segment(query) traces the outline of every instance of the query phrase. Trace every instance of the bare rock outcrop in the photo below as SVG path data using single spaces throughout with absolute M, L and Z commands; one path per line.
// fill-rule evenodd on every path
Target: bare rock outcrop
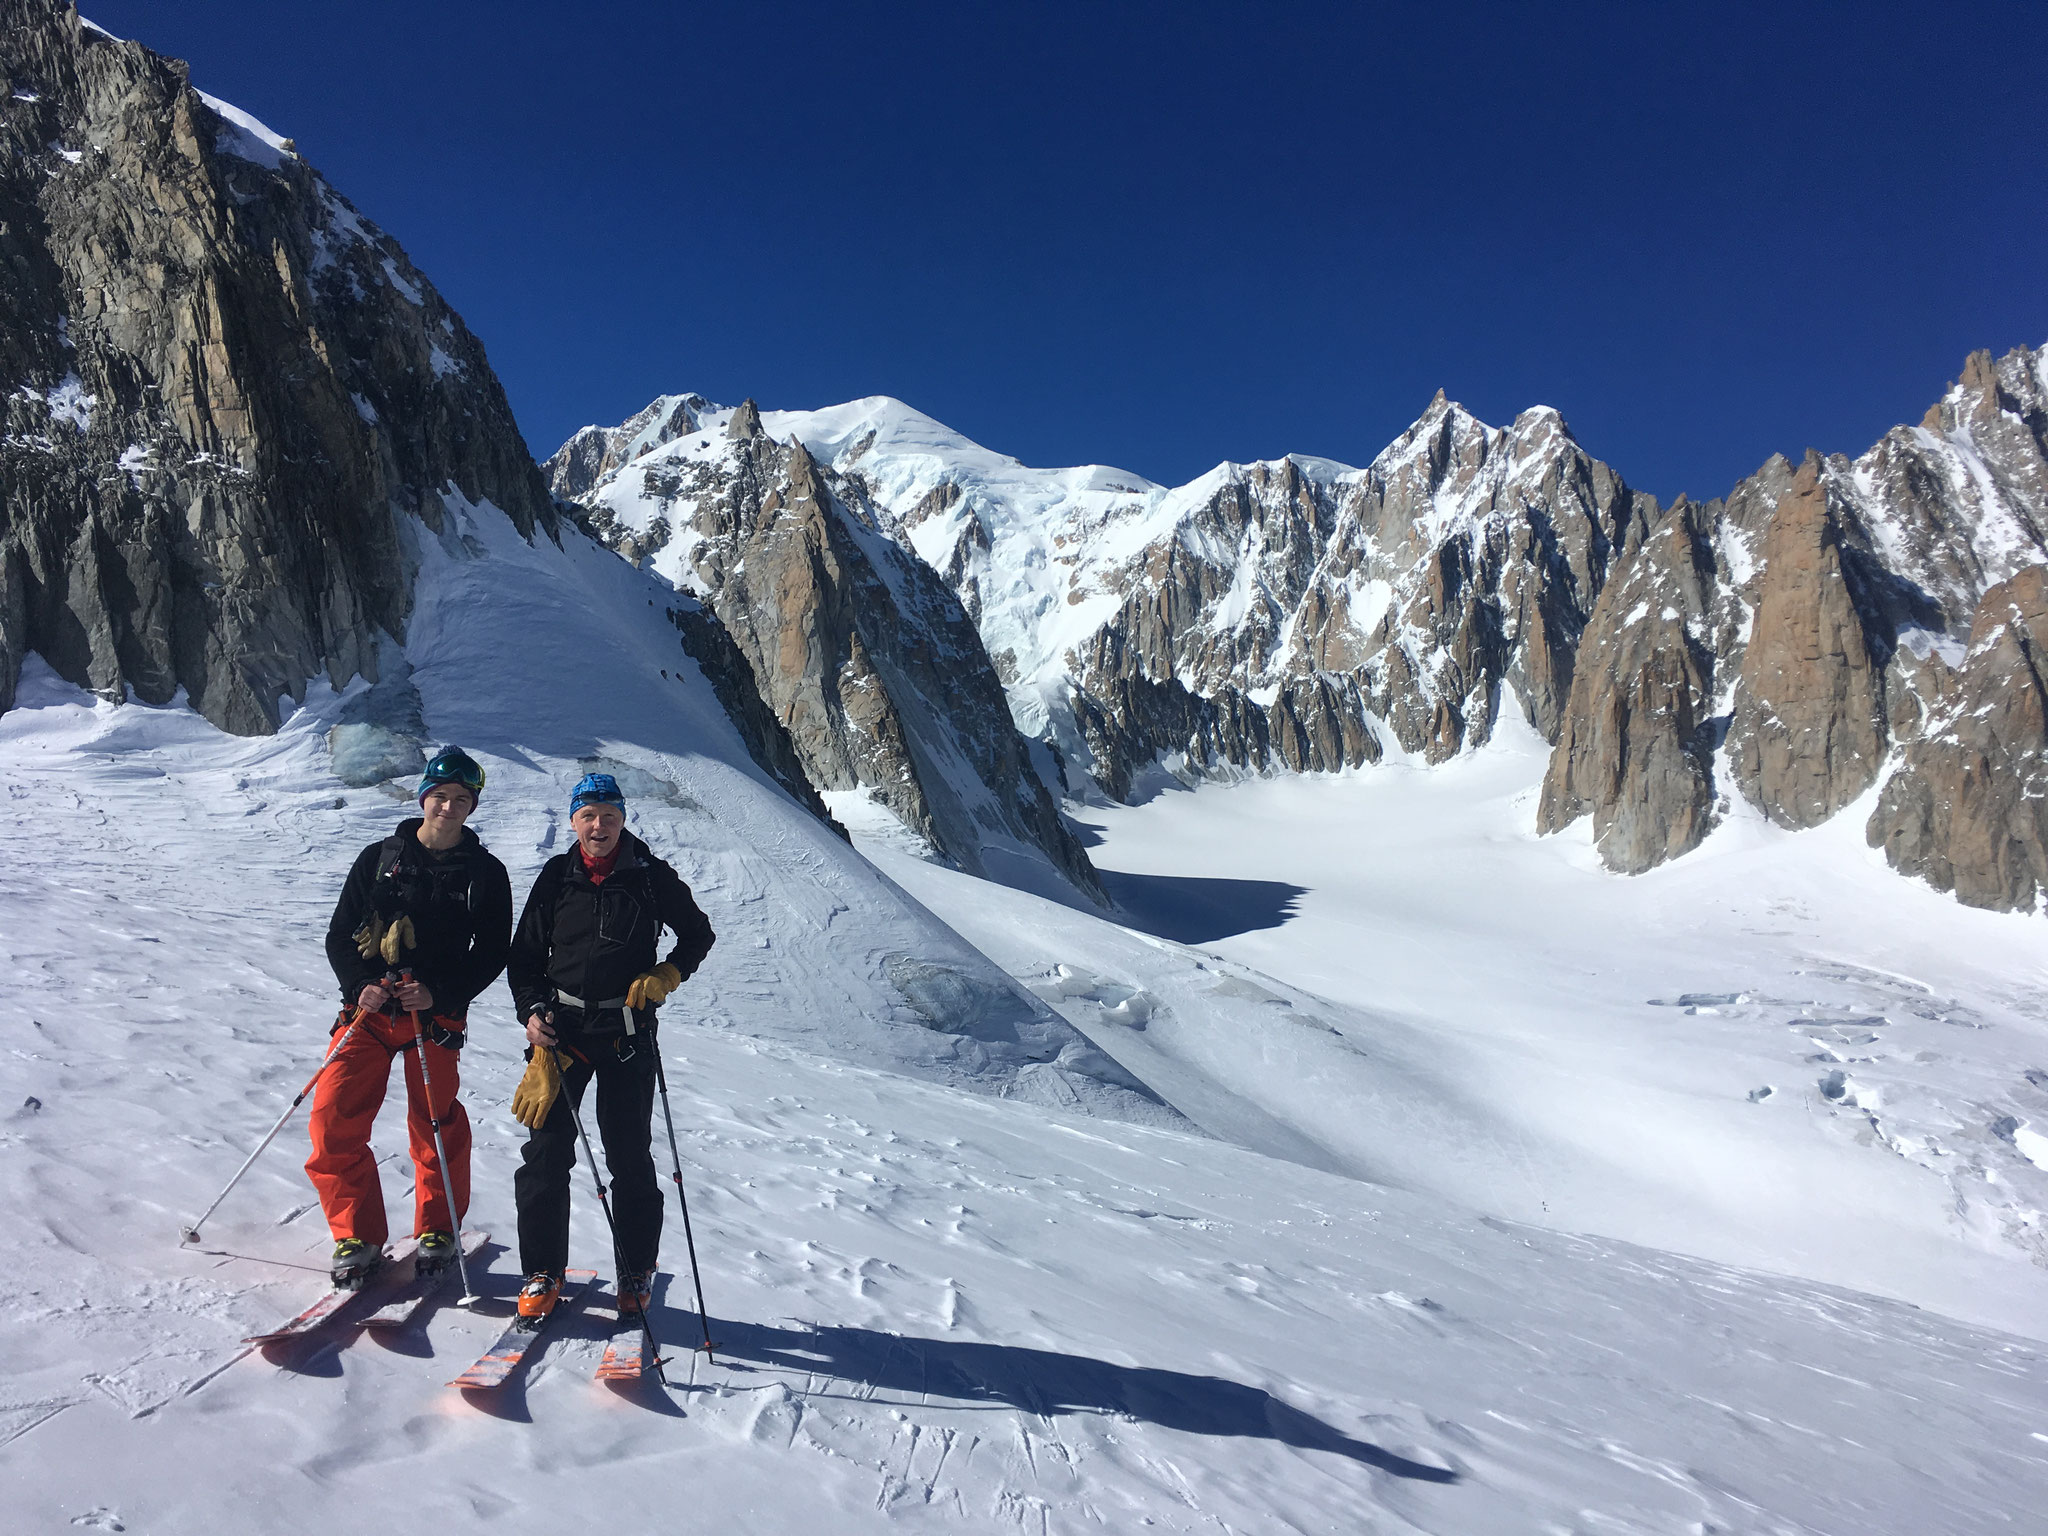
M 826 792 L 864 790 L 933 848 L 969 872 L 1019 879 L 1018 859 L 1037 860 L 1094 900 L 1102 900 L 1099 880 L 1035 767 L 1009 713 L 1000 679 L 958 599 L 937 574 L 882 534 L 863 487 L 818 464 L 800 443 L 775 441 L 751 401 L 663 450 L 631 458 L 594 488 L 586 515 L 621 552 L 647 557 L 645 534 L 658 525 L 666 530 L 656 567 L 702 596 L 750 667 L 753 681 L 811 783 Z
M 1578 649 L 1572 689 L 1539 802 L 1538 829 L 1554 833 L 1590 812 L 1602 861 L 1617 872 L 1640 873 L 1696 846 L 1710 825 L 1714 799 L 1712 710 L 1715 658 L 1707 639 L 1714 572 L 1703 508 L 1681 498 L 1649 533 L 1629 542 L 1603 590 Z
M 1128 528 L 1151 529 L 1132 555 L 1076 561 L 1064 601 L 1079 605 L 1114 595 L 1117 609 L 1062 659 L 1067 689 L 1039 688 L 1054 701 L 1049 733 L 1112 798 L 1125 798 L 1141 768 L 1159 758 L 1184 777 L 1239 770 L 1331 771 L 1374 764 L 1391 748 L 1434 763 L 1487 740 L 1505 696 L 1550 740 L 1561 724 L 1579 639 L 1621 539 L 1656 516 L 1658 507 L 1581 450 L 1554 411 L 1531 410 L 1506 429 L 1487 428 L 1440 394 L 1418 424 L 1362 471 L 1307 458 L 1227 467 L 1150 505 L 1111 508 L 1102 528 L 1076 528 L 1077 547 Z M 1001 531 L 957 551 L 946 572 L 957 589 L 974 591 L 985 634 L 1010 622 L 983 594 L 1019 590 Z M 1072 708 L 1074 741 L 1065 739 L 1060 708 Z
M 1955 719 L 1958 663 L 1985 590 L 2048 559 L 2048 360 L 2022 347 L 1998 360 L 1973 353 L 1958 380 L 1918 427 L 1897 427 L 1857 460 L 1809 455 L 1797 468 L 1779 457 L 1696 514 L 1700 617 L 1686 628 L 1694 660 L 1708 656 L 1714 691 L 1704 740 L 1724 734 L 1726 778 L 1773 821 L 1793 829 L 1814 826 L 1867 792 L 1903 748 L 1909 765 L 1941 758 L 1932 741 Z M 1546 782 L 1541 826 L 1551 831 L 1588 812 L 1609 829 L 1641 796 L 1616 764 L 1618 702 L 1596 689 L 1575 699 Z M 1944 817 L 1929 770 L 1907 771 L 1889 784 L 1871 835 L 1891 849 L 1894 864 L 1937 878 L 1933 825 Z M 1957 858 L 1938 872 L 1943 888 L 2009 892 L 2011 862 L 1994 860 L 1988 838 L 1947 839 Z M 1652 862 L 1684 853 L 1714 824 L 1697 813 L 1701 788 L 1680 776 L 1666 779 L 1658 821 L 1673 833 Z M 1615 868 L 1635 869 L 1657 846 L 1600 832 L 1600 849 Z
M 1737 785 L 1773 821 L 1792 828 L 1815 827 L 1860 795 L 1873 783 L 1885 760 L 1884 676 L 1856 597 L 1855 575 L 1845 564 L 1840 523 L 1830 508 L 1820 459 L 1810 454 L 1772 516 L 1764 537 L 1763 576 L 1751 635 L 1744 652 L 1727 750 Z
M 1865 832 L 1872 846 L 1881 846 L 1894 869 L 1924 879 L 1969 905 L 2002 910 L 2035 910 L 2048 895 L 2048 566 L 2037 565 L 1992 588 L 1979 604 L 1967 655 L 1920 739 L 1906 749 L 1903 763 L 1885 787 Z
M 847 831 L 831 815 L 808 776 L 804 762 L 788 732 L 759 691 L 752 665 L 716 616 L 698 600 L 679 594 L 675 605 L 666 612 L 680 634 L 683 649 L 699 667 L 741 737 L 753 761 L 802 806 L 844 838 Z
M 550 500 L 478 342 L 391 239 L 373 227 L 282 140 L 190 87 L 185 66 L 87 26 L 59 0 L 6 0 L 0 7 L 0 453 L 0 709 L 10 706 L 22 656 L 33 649 L 73 683 L 162 703 L 181 688 L 206 718 L 234 732 L 267 732 L 315 673 L 375 675 L 378 634 L 401 634 L 410 605 L 409 517 L 441 527 L 445 494 L 495 503 L 526 532 L 554 522 Z

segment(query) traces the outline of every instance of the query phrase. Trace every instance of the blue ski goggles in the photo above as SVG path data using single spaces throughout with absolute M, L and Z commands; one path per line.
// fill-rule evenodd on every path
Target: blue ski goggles
M 467 789 L 474 799 L 479 799 L 486 780 L 484 768 L 459 747 L 448 747 L 435 756 L 423 771 L 415 798 L 422 799 L 434 787 L 444 784 L 458 784 Z

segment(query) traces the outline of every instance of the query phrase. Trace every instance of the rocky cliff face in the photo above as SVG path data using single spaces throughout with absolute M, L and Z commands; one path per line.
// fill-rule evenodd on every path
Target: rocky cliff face
M 1697 808 L 1736 792 L 1785 828 L 1813 827 L 1884 783 L 1868 834 L 1902 872 L 1923 876 L 1972 905 L 2032 907 L 2040 832 L 2025 788 L 2041 773 L 2041 744 L 2027 733 L 2031 633 L 2027 594 L 2048 555 L 2048 359 L 2023 347 L 1996 361 L 1979 352 L 1918 428 L 1897 427 L 1859 459 L 1811 455 L 1796 469 L 1780 457 L 1694 516 L 1691 561 L 1663 561 L 1634 573 L 1642 594 L 1596 611 L 1580 653 L 1616 659 L 1581 674 L 1547 780 L 1538 825 L 1552 831 L 1589 812 L 1610 866 L 1635 871 L 1693 848 L 1714 822 Z M 1648 728 L 1663 743 L 1691 732 L 1690 773 L 1647 782 L 1622 772 Z M 1669 682 L 1669 706 L 1643 719 L 1627 705 L 1631 697 L 1656 697 Z M 1617 834 L 1614 828 L 1648 809 L 1653 813 L 1647 836 Z M 1653 642 L 1648 630 L 1680 618 L 1684 650 L 1676 630 Z M 2006 618 L 1985 625 L 1996 592 Z
M 315 673 L 375 675 L 378 632 L 402 633 L 409 599 L 405 525 L 412 516 L 439 530 L 444 489 L 501 507 L 527 532 L 554 519 L 550 501 L 478 342 L 400 250 L 268 129 L 191 88 L 184 65 L 94 29 L 58 0 L 0 2 L 0 561 L 0 709 L 10 705 L 23 653 L 34 649 L 72 682 L 161 703 L 181 688 L 212 722 L 245 734 L 275 728 L 280 697 L 298 697 Z
M 574 486 L 585 463 L 612 461 L 581 504 L 591 523 L 628 557 L 650 560 L 681 587 L 702 595 L 750 664 L 756 686 L 815 784 L 829 793 L 863 790 L 943 855 L 973 872 L 1018 880 L 1024 864 L 1048 865 L 1073 886 L 1100 900 L 1098 879 L 1030 761 L 980 638 L 952 589 L 883 534 L 863 486 L 822 467 L 800 443 L 774 440 L 751 402 L 731 412 L 692 406 L 694 428 L 654 441 L 679 416 L 671 403 L 661 403 L 610 435 L 586 428 L 546 466 L 557 485 Z
M 1973 906 L 2032 910 L 2048 892 L 2048 567 L 2036 565 L 1993 587 L 1979 603 L 1968 650 L 1954 675 L 1931 650 L 1919 660 L 1941 680 L 1921 690 L 1932 704 L 1918 738 L 1905 747 L 1902 766 L 1888 781 L 1866 829 L 1870 844 L 1883 847 L 1893 868 L 1922 878 Z
M 1715 793 L 1712 767 L 1715 654 L 1711 642 L 1714 565 L 1705 510 L 1682 498 L 1648 531 L 1631 529 L 1577 648 L 1570 696 L 1560 711 L 1558 734 L 1539 801 L 1538 829 L 1554 832 L 1591 813 L 1597 847 L 1609 868 L 1637 874 L 1695 846 L 1710 825 Z
M 1842 526 L 1825 493 L 1819 459 L 1809 455 L 1767 525 L 1751 635 L 1743 651 L 1728 748 L 1731 767 L 1744 792 L 1774 821 L 1793 828 L 1814 827 L 1855 799 L 1873 782 L 1883 764 L 1886 744 L 1881 675 L 1844 556 Z

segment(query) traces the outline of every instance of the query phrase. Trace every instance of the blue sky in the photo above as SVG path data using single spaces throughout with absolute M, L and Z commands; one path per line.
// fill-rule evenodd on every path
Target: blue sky
M 191 62 L 194 83 L 263 117 L 402 243 L 483 339 L 536 454 L 588 421 L 615 422 L 665 390 L 793 408 L 892 393 L 1027 463 L 1107 462 L 1176 483 L 1218 462 L 1298 451 L 1365 463 L 1442 388 L 1496 424 L 1537 402 L 1560 408 L 1583 443 L 1643 490 L 1719 495 L 1774 451 L 1861 451 L 1893 422 L 1917 421 L 1971 351 L 2048 340 L 2048 4 L 1839 5 L 791 4 L 304 3 L 300 0 L 88 0 L 94 21 Z

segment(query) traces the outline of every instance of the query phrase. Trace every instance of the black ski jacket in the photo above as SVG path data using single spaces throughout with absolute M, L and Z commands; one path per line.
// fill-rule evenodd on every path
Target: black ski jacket
M 714 932 L 681 876 L 631 833 L 625 833 L 611 874 L 594 886 L 577 847 L 548 860 L 534 882 L 513 938 L 508 977 L 522 1026 L 535 1012 L 554 1011 L 558 1035 L 611 1034 L 623 1032 L 626 1023 L 615 1007 L 599 1011 L 597 1006 L 623 997 L 634 978 L 659 964 L 658 946 L 663 926 L 678 936 L 666 960 L 688 979 L 714 945 Z M 559 992 L 585 1000 L 592 1010 L 584 1014 L 558 1000 Z
M 394 834 L 365 848 L 354 861 L 326 933 L 326 951 L 347 1003 L 355 1003 L 364 985 L 381 980 L 388 968 L 383 958 L 364 959 L 353 935 L 373 913 L 388 923 L 402 914 L 412 919 L 417 944 L 399 959 L 433 993 L 435 1014 L 462 1019 L 473 1001 L 505 968 L 512 922 L 511 894 L 506 868 L 466 826 L 456 847 L 438 856 L 417 842 L 420 818 L 409 818 Z

